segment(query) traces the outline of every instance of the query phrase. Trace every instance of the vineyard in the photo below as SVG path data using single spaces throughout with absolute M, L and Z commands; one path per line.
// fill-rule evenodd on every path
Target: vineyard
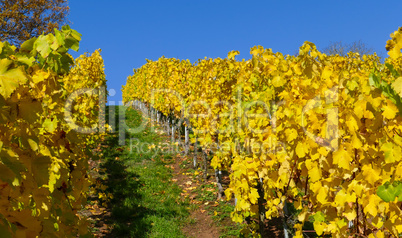
M 297 55 L 283 55 L 257 45 L 250 50 L 251 60 L 237 60 L 238 51 L 230 51 L 227 58 L 201 59 L 196 62 L 163 57 L 156 61 L 147 60 L 146 64 L 135 70 L 122 88 L 125 107 L 106 107 L 107 90 L 104 63 L 99 50 L 73 58 L 67 51 L 78 51 L 81 34 L 66 25 L 60 30 L 33 38 L 17 46 L 0 41 L 0 237 L 92 237 L 88 218 L 81 214 L 93 195 L 110 206 L 115 220 L 113 234 L 123 237 L 147 236 L 160 237 L 160 229 L 167 229 L 171 237 L 181 237 L 180 222 L 188 216 L 188 200 L 181 189 L 172 182 L 172 170 L 181 173 L 176 159 L 191 158 L 195 176 L 201 175 L 205 184 L 187 182 L 187 191 L 216 191 L 215 212 L 232 208 L 220 200 L 235 202 L 230 218 L 241 226 L 242 237 L 267 237 L 267 223 L 275 219 L 280 219 L 286 236 L 303 237 L 311 233 L 336 237 L 400 237 L 402 232 L 402 28 L 394 32 L 386 44 L 389 57 L 382 59 L 376 55 L 361 55 L 352 52 L 345 56 L 323 54 L 313 43 L 304 42 Z M 176 149 L 165 154 L 150 155 L 141 151 L 146 144 L 149 153 L 154 148 L 158 129 Z M 102 172 L 93 166 L 97 157 L 104 157 Z M 138 154 L 128 154 L 134 140 Z M 212 175 L 216 188 L 206 183 Z M 202 197 L 204 205 L 211 202 Z M 108 178 L 105 171 L 112 171 Z
M 66 26 L 59 30 L 55 29 L 55 34 L 41 35 L 25 42 L 17 48 L 5 42 L 0 43 L 0 65 L 1 69 L 0 88 L 0 144 L 1 152 L 0 175 L 0 233 L 2 237 L 71 237 L 79 233 L 83 238 L 88 232 L 87 221 L 76 215 L 86 201 L 86 195 L 92 182 L 88 174 L 88 161 L 92 154 L 92 148 L 96 146 L 101 134 L 83 133 L 77 129 L 88 130 L 99 128 L 101 133 L 102 123 L 98 119 L 104 113 L 98 102 L 106 98 L 106 82 L 103 61 L 98 50 L 91 55 L 84 55 L 74 60 L 68 53 L 68 49 L 77 50 L 82 35 Z M 74 92 L 84 88 L 98 89 L 99 93 L 87 93 L 70 97 Z M 70 117 L 65 117 L 68 111 Z
M 164 126 L 172 141 L 180 143 L 184 133 L 184 150 L 187 154 L 191 145 L 202 152 L 202 161 L 194 160 L 194 165 L 202 165 L 205 170 L 211 165 L 214 169 L 219 192 L 218 198 L 225 196 L 229 201 L 233 195 L 237 203 L 231 217 L 235 222 L 248 224 L 243 234 L 254 236 L 263 235 L 263 225 L 265 221 L 280 216 L 285 219 L 285 228 L 294 233 L 294 237 L 302 237 L 305 223 L 311 222 L 317 235 L 327 234 L 336 237 L 359 235 L 371 237 L 398 236 L 402 233 L 402 171 L 401 155 L 402 141 L 402 53 L 402 28 L 400 28 L 385 45 L 389 56 L 383 64 L 377 55 L 360 55 L 352 52 L 345 56 L 322 54 L 311 42 L 305 42 L 301 47 L 297 56 L 285 55 L 260 46 L 251 48 L 252 59 L 239 61 L 234 58 L 239 52 L 231 51 L 225 59 L 202 59 L 193 64 L 188 61 L 163 57 L 156 61 L 149 61 L 130 76 L 122 90 L 124 102 L 137 108 L 154 121 Z M 229 172 L 230 186 L 224 191 L 222 185 L 222 175 Z M 290 217 L 289 210 L 297 211 Z

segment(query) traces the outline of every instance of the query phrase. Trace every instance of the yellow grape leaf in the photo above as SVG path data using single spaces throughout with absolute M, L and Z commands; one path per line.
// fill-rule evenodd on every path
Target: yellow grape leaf
M 325 204 L 329 201 L 327 199 L 329 190 L 328 187 L 324 186 L 320 188 L 318 193 L 317 195 L 317 199 L 321 204 Z
M 370 196 L 369 194 L 369 200 L 367 204 L 363 207 L 365 214 L 370 214 L 374 217 L 378 215 L 378 209 L 377 209 L 379 201 L 380 198 L 375 194 L 371 194 Z
M 247 210 L 249 209 L 251 204 L 247 201 L 244 199 L 240 199 L 239 197 L 238 202 L 238 207 L 242 210 Z
M 338 165 L 340 167 L 345 169 L 350 170 L 350 163 L 352 160 L 352 158 L 347 151 L 346 152 L 342 146 L 338 151 L 334 152 L 333 157 L 333 163 Z
M 296 231 L 296 234 L 292 237 L 297 238 L 304 238 L 302 231 Z
M 27 140 L 30 146 L 33 151 L 37 151 L 39 147 L 37 141 L 33 139 L 29 138 Z
M 402 225 L 400 220 L 400 218 L 398 223 L 400 224 L 396 225 L 395 226 L 397 230 L 399 234 L 400 233 L 402 232 Z
M 394 144 L 390 142 L 388 142 L 381 145 L 381 151 L 385 152 L 384 153 L 384 158 L 386 163 L 394 163 L 396 160 L 394 154 Z
M 309 213 L 306 211 L 301 212 L 298 216 L 298 221 L 303 222 L 304 222 L 306 218 Z
M 40 151 L 39 151 L 42 155 L 47 156 L 52 156 L 52 155 L 48 147 L 42 144 L 39 146 Z
M 233 190 L 231 188 L 227 188 L 224 192 L 227 199 L 227 201 L 231 200 L 233 194 Z
M 346 83 L 346 87 L 350 90 L 353 91 L 360 86 L 359 85 L 355 80 L 351 80 Z
M 47 132 L 54 132 L 56 130 L 58 121 L 57 118 L 46 118 L 43 123 L 42 126 Z
M 296 147 L 296 153 L 299 158 L 301 158 L 305 157 L 306 153 L 307 153 L 306 146 L 304 143 L 300 142 L 299 142 Z
M 339 208 L 340 206 L 340 208 L 344 207 L 344 203 L 346 202 L 347 196 L 347 195 L 344 190 L 340 190 L 336 195 L 333 203 L 334 206 Z
M 317 149 L 320 154 L 324 156 L 328 156 L 327 155 L 329 152 L 329 150 L 324 147 L 320 147 Z
M 388 102 L 386 106 L 385 105 L 384 110 L 382 114 L 386 119 L 391 119 L 395 118 L 396 114 L 400 111 L 398 109 L 393 103 L 389 102 Z
M 357 215 L 356 214 L 356 210 L 354 209 L 349 209 L 349 210 L 348 212 L 344 212 L 343 215 L 350 221 L 354 220 L 355 219 Z
M 235 50 L 231 51 L 228 53 L 228 59 L 234 59 L 236 55 L 240 54 L 239 51 L 233 51 Z
M 293 67 L 294 72 L 298 75 L 300 75 L 304 72 L 302 72 L 302 69 L 300 65 L 301 64 L 295 64 Z
M 335 230 L 338 230 L 338 228 L 341 229 L 345 227 L 346 228 L 348 224 L 345 220 L 346 219 L 341 219 L 337 218 L 336 217 L 335 222 L 331 221 L 332 224 L 336 224 Z
M 59 171 L 60 167 L 60 165 L 56 162 L 52 164 L 50 168 L 50 175 L 48 183 L 49 189 L 50 192 L 52 193 L 54 191 L 56 183 L 57 183 L 58 179 L 60 179 L 61 176 Z
M 289 128 L 285 130 L 286 138 L 287 136 L 287 141 L 290 142 L 297 138 L 297 134 L 298 135 L 296 130 L 292 128 L 293 129 L 289 129 Z
M 259 196 L 257 189 L 253 188 L 249 189 L 251 190 L 251 193 L 249 195 L 250 202 L 253 204 L 257 204 L 257 203 Z
M 10 60 L 5 58 L 5 59 L 0 60 L 0 93 L 5 99 L 9 98 L 12 93 L 16 90 L 20 83 L 25 83 L 27 79 L 22 69 L 23 68 L 17 68 L 9 69 L 9 68 L 13 62 L 13 61 Z
M 280 77 L 282 76 L 279 75 L 275 76 L 272 80 L 272 85 L 275 87 L 280 87 L 284 85 L 286 83 L 284 79 Z
M 1 76 L 0 77 L 0 94 L 6 99 L 13 93 L 18 86 L 19 84 L 14 79 Z
M 401 97 L 402 97 L 402 77 L 398 77 L 392 84 L 392 86 L 395 92 Z
M 313 182 L 317 181 L 322 178 L 321 171 L 318 167 L 313 167 L 313 169 L 309 171 L 309 175 L 312 181 Z
M 43 81 L 45 79 L 49 77 L 50 73 L 51 72 L 40 71 L 36 71 L 34 75 L 32 76 L 32 80 L 34 83 L 38 83 Z
M 232 213 L 232 220 L 237 223 L 242 223 L 244 221 L 243 217 L 235 213 Z
M 383 231 L 380 230 L 376 232 L 375 235 L 376 238 L 384 238 L 385 236 Z
M 347 195 L 346 193 L 346 202 L 351 203 L 356 201 L 356 194 L 352 192 L 352 194 L 348 193 Z
M 400 57 L 401 57 L 402 53 L 401 55 L 401 50 L 397 48 L 395 48 L 391 50 L 388 52 L 388 54 L 390 57 L 391 58 L 396 59 Z
M 353 109 L 356 116 L 360 119 L 364 116 L 364 112 L 366 111 L 367 102 L 362 100 L 356 102 Z
M 362 147 L 363 145 L 360 139 L 356 133 L 352 136 L 352 144 L 353 148 L 354 148 L 358 149 Z
M 346 124 L 349 130 L 353 132 L 358 130 L 359 128 L 358 122 L 356 121 L 355 117 L 349 114 L 347 117 L 346 122 Z
M 322 235 L 325 228 L 325 223 L 318 221 L 314 221 L 313 226 L 314 224 L 314 229 L 318 236 L 321 236 Z
M 377 216 L 373 218 L 371 224 L 378 229 L 382 228 L 384 224 L 383 219 L 378 216 Z
M 353 180 L 349 185 L 347 189 L 348 193 L 353 193 L 360 197 L 361 195 L 362 197 L 363 192 L 365 187 L 359 182 L 357 180 Z
M 365 110 L 367 111 L 364 111 L 364 116 L 363 114 L 364 118 L 370 119 L 374 118 L 374 114 L 369 110 Z
M 325 66 L 324 71 L 323 69 L 321 77 L 324 79 L 329 79 L 332 74 L 332 71 L 330 67 L 329 66 Z
M 302 204 L 303 205 L 300 196 L 299 199 L 294 201 L 294 206 L 297 210 L 301 210 L 303 208 Z

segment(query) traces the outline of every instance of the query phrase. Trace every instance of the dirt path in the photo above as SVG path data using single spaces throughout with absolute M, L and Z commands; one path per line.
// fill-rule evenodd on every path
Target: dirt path
M 196 238 L 216 238 L 220 236 L 220 229 L 216 226 L 214 221 L 211 216 L 206 210 L 205 206 L 202 202 L 194 200 L 195 194 L 191 193 L 191 188 L 192 188 L 190 183 L 192 179 L 188 174 L 187 176 L 184 169 L 180 168 L 186 158 L 179 155 L 177 155 L 175 164 L 172 165 L 173 173 L 173 179 L 178 185 L 184 189 L 184 191 L 189 191 L 188 195 L 191 200 L 190 203 L 196 204 L 197 208 L 191 212 L 189 218 L 188 218 L 190 222 L 183 228 L 183 232 L 187 237 Z
M 191 184 L 191 175 L 187 174 L 185 169 L 180 168 L 186 158 L 176 154 L 175 163 L 168 166 L 171 167 L 173 176 L 172 180 L 183 189 L 183 196 L 188 196 L 193 209 L 187 219 L 188 222 L 182 230 L 186 237 L 197 238 L 215 238 L 220 236 L 220 228 L 216 226 L 215 222 L 209 214 L 207 206 L 200 201 L 195 200 L 197 194 L 190 189 L 200 185 Z M 103 238 L 111 237 L 111 230 L 114 228 L 110 226 L 108 221 L 111 217 L 111 213 L 110 209 L 102 204 L 96 199 L 96 195 L 88 197 L 91 201 L 85 207 L 85 209 L 80 212 L 80 215 L 87 217 L 90 223 L 89 226 L 94 237 L 105 237 Z M 100 178 L 102 160 L 89 160 L 89 170 L 93 178 L 98 179 Z M 100 152 L 104 149 L 110 149 L 108 145 L 99 145 L 95 152 Z
M 109 237 L 112 227 L 107 223 L 111 216 L 111 212 L 109 208 L 104 204 L 100 204 L 99 200 L 95 194 L 89 194 L 88 200 L 90 201 L 80 213 L 81 216 L 87 217 L 88 221 L 90 222 L 89 227 L 94 237 Z M 101 178 L 100 172 L 102 171 L 101 166 L 102 160 L 94 160 L 90 159 L 88 163 L 89 163 L 89 170 L 92 178 L 96 180 Z M 100 144 L 97 149 L 93 150 L 95 154 L 101 153 L 102 149 L 106 149 L 110 146 Z

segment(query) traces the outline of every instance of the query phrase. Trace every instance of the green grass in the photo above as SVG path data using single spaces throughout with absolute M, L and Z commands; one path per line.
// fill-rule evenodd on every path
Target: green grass
M 102 151 L 103 157 L 103 161 L 102 166 L 104 171 L 103 178 L 103 182 L 107 187 L 106 192 L 114 197 L 108 201 L 108 206 L 111 210 L 111 218 L 107 222 L 112 226 L 111 237 L 184 237 L 181 231 L 181 226 L 185 221 L 189 213 L 189 205 L 187 200 L 181 197 L 181 190 L 175 183 L 171 182 L 172 174 L 171 168 L 165 165 L 172 163 L 172 156 L 168 154 L 162 154 L 162 152 L 154 149 L 148 149 L 150 145 L 160 143 L 158 135 L 146 128 L 145 130 L 136 134 L 125 133 L 125 145 L 119 145 L 119 137 L 118 133 L 108 135 L 104 143 L 109 146 Z M 126 120 L 128 125 L 132 127 L 138 126 L 143 119 L 139 113 L 134 110 L 126 110 Z M 116 107 L 116 122 L 118 117 L 118 107 Z M 130 140 L 133 142 L 130 149 Z M 116 128 L 118 131 L 118 123 L 116 123 Z M 138 145 L 144 145 L 142 149 Z

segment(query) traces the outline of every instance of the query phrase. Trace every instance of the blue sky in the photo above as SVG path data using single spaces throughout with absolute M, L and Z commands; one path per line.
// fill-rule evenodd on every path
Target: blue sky
M 237 59 L 250 58 L 249 49 L 257 44 L 284 54 L 295 54 L 304 41 L 314 42 L 320 50 L 332 42 L 340 41 L 347 43 L 360 40 L 380 54 L 386 55 L 385 44 L 390 34 L 402 26 L 402 0 L 377 1 L 367 0 L 339 1 L 332 0 L 278 1 L 239 1 L 233 0 L 195 1 L 115 0 L 69 0 L 70 11 L 69 18 L 72 28 L 83 34 L 79 52 L 71 52 L 76 57 L 85 52 L 92 52 L 101 47 L 105 66 L 105 71 L 108 82 L 108 90 L 114 89 L 117 93 L 113 96 L 109 96 L 108 100 L 118 102 L 122 99 L 121 86 L 125 85 L 127 76 L 132 75 L 134 68 L 138 68 L 146 63 L 145 59 L 157 60 L 160 56 L 188 59 L 192 62 L 205 57 L 224 58 L 231 49 L 241 51 Z

